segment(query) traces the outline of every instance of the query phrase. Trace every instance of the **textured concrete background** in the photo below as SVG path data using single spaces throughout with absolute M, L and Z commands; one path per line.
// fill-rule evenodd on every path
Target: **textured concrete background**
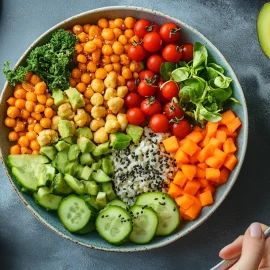
M 142 253 L 117 254 L 91 250 L 80 246 L 62 238 L 42 225 L 21 203 L 9 183 L 1 167 L 0 170 L 0 269 L 33 270 L 58 269 L 68 270 L 73 269 L 158 269 L 208 269 L 219 261 L 218 252 L 222 247 L 244 231 L 251 222 L 259 221 L 270 225 L 269 204 L 270 195 L 269 172 L 270 157 L 269 152 L 270 125 L 269 120 L 270 96 L 270 61 L 263 55 L 258 43 L 256 33 L 256 17 L 261 7 L 266 1 L 232 0 L 216 0 L 208 1 L 198 0 L 134 1 L 98 0 L 100 1 L 43 0 L 0 0 L 0 67 L 7 58 L 13 66 L 31 43 L 41 34 L 52 26 L 66 18 L 87 10 L 110 5 L 134 5 L 146 7 L 158 10 L 180 19 L 199 30 L 217 46 L 227 59 L 236 73 L 243 88 L 248 104 L 250 126 L 249 131 L 249 140 L 246 158 L 238 179 L 230 194 L 216 212 L 200 227 L 182 239 L 164 248 Z M 0 90 L 3 86 L 5 81 L 4 76 L 0 73 Z

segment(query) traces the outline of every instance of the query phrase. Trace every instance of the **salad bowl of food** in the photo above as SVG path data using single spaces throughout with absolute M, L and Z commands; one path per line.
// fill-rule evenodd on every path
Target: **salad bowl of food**
M 231 67 L 216 47 L 199 32 L 181 21 L 158 12 L 138 7 L 108 7 L 86 12 L 67 19 L 50 29 L 34 42 L 12 70 L 6 62 L 4 69 L 7 81 L 2 92 L 0 113 L 2 129 L 0 146 L 2 162 L 12 186 L 26 207 L 44 224 L 65 238 L 88 247 L 102 250 L 123 252 L 140 251 L 161 247 L 181 238 L 202 224 L 220 205 L 235 183 L 245 156 L 248 128 L 247 108 L 241 87 Z

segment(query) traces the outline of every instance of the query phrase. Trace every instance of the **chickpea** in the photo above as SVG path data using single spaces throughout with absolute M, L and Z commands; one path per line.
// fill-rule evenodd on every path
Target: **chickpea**
M 76 85 L 76 89 L 81 93 L 84 93 L 86 91 L 86 87 L 85 83 L 81 82 Z
M 84 47 L 84 51 L 87 53 L 91 53 L 94 52 L 97 48 L 96 44 L 92 41 L 88 41 L 88 43 L 87 41 Z
M 120 56 L 116 54 L 112 54 L 110 57 L 110 61 L 113 63 L 116 63 L 120 61 Z
M 93 38 L 99 35 L 100 33 L 100 29 L 99 27 L 95 25 L 91 25 L 89 29 L 89 32 L 88 33 L 90 38 Z
M 84 108 L 87 113 L 91 113 L 92 107 L 93 107 L 92 104 L 87 104 Z
M 12 97 L 10 97 L 7 101 L 7 102 L 9 105 L 10 106 L 15 106 L 16 98 Z
M 21 154 L 21 147 L 19 145 L 15 145 L 11 147 L 10 150 L 10 154 Z
M 69 83 L 71 87 L 75 87 L 76 86 L 76 82 L 74 78 L 70 77 L 69 79 Z
M 96 79 L 92 80 L 91 85 L 92 89 L 96 92 L 99 93 L 103 92 L 105 87 L 104 84 L 106 80 L 108 77 L 107 75 L 107 77 L 104 82 L 103 84 L 103 81 L 100 79 Z
M 15 103 L 15 107 L 19 108 L 17 109 L 21 109 L 25 108 L 25 100 L 23 99 L 17 99 Z
M 78 34 L 77 37 L 81 43 L 83 43 L 87 41 L 88 39 L 88 35 L 86 33 L 82 32 Z
M 101 59 L 101 61 L 103 65 L 110 64 L 111 62 L 111 57 L 107 55 L 103 55 Z
M 55 116 L 52 118 L 51 129 L 56 130 L 58 130 L 58 125 L 61 119 L 61 117 L 57 115 L 58 116 Z
M 105 46 L 104 44 L 102 48 L 102 52 L 104 55 L 111 56 L 109 55 L 113 54 L 113 50 L 111 45 L 105 44 Z
M 93 119 L 90 124 L 90 129 L 93 131 L 97 131 L 100 127 L 104 127 L 105 126 L 105 122 L 103 118 L 99 118 L 97 119 Z
M 35 139 L 36 139 L 37 135 L 38 134 L 34 131 L 30 131 L 26 133 L 26 137 L 27 137 L 29 141 L 31 141 Z
M 33 74 L 32 72 L 28 71 L 25 76 L 24 80 L 26 81 L 30 81 L 31 77 Z
M 106 132 L 104 127 L 102 127 L 98 129 L 94 134 L 94 142 L 97 143 L 101 143 L 99 144 L 107 142 L 109 138 L 108 133 Z
M 27 120 L 28 125 L 35 123 L 36 121 L 33 117 L 29 117 Z
M 89 30 L 91 26 L 90 24 L 86 24 L 84 25 L 83 26 L 83 31 L 88 34 Z
M 34 123 L 30 124 L 28 124 L 27 129 L 29 131 L 34 131 L 34 128 L 36 124 Z
M 11 131 L 8 136 L 8 139 L 11 141 L 17 141 L 19 138 L 18 132 L 17 134 L 15 131 Z
M 131 29 L 133 28 L 136 22 L 136 20 L 134 18 L 130 17 L 126 17 L 124 21 L 124 26 L 125 24 L 126 28 Z
M 126 81 L 124 77 L 120 75 L 118 75 L 117 82 L 118 87 L 119 86 L 123 86 L 126 85 Z
M 108 20 L 109 26 L 109 28 L 113 29 L 114 27 L 115 29 L 114 20 Z
M 116 88 L 117 84 L 117 77 L 116 73 L 110 72 L 107 76 L 104 81 L 104 84 L 106 88 Z
M 25 99 L 26 95 L 26 90 L 24 89 L 19 89 L 15 91 L 14 92 L 14 97 L 17 99 Z
M 20 115 L 20 111 L 17 107 L 13 106 L 10 106 L 7 110 L 7 115 L 11 118 L 16 118 Z
M 43 94 L 41 95 L 37 95 L 37 99 L 40 104 L 46 104 L 47 98 L 45 97 L 47 96 Z
M 29 143 L 29 141 L 27 137 L 25 136 L 23 136 L 18 139 L 18 144 L 22 147 L 28 147 Z
M 115 89 L 113 88 L 107 88 L 104 95 L 104 100 L 109 100 L 109 99 L 117 96 L 117 93 Z
M 90 87 L 92 86 L 88 86 L 85 92 L 84 93 L 84 97 L 88 99 L 89 99 L 93 96 L 94 92 L 94 90 Z
M 45 106 L 41 104 L 37 104 L 35 107 L 35 112 L 38 113 L 44 112 L 45 108 Z
M 116 39 L 118 39 L 119 36 L 123 34 L 122 30 L 119 28 L 114 28 L 113 30 L 115 38 Z
M 140 38 L 137 36 L 136 35 L 132 36 L 129 40 L 129 43 L 133 44 L 134 43 L 140 43 Z
M 104 67 L 105 71 L 108 73 L 112 71 L 113 69 L 113 65 L 111 64 L 106 64 Z
M 58 115 L 62 118 L 68 120 L 72 120 L 74 117 L 74 113 L 70 104 L 71 103 L 65 103 L 61 104 L 58 108 Z
M 129 43 L 125 45 L 124 46 L 124 50 L 126 54 L 128 54 L 129 48 L 133 45 Z
M 124 100 L 122 98 L 118 97 L 114 97 L 108 100 L 109 111 L 110 109 L 114 114 L 118 113 L 121 108 L 122 108 L 124 104 Z
M 114 21 L 114 25 L 116 28 L 120 28 L 124 23 L 124 20 L 121 18 L 116 18 Z
M 52 123 L 51 119 L 47 118 L 43 118 L 40 120 L 40 124 L 42 127 L 47 129 L 51 127 L 51 123 Z
M 26 100 L 30 101 L 37 102 L 37 95 L 33 92 L 27 92 L 26 95 Z
M 116 116 L 112 114 L 108 114 L 106 117 L 106 121 L 112 120 L 116 120 L 117 122 L 117 117 Z
M 41 82 L 41 78 L 37 75 L 33 74 L 30 79 L 30 83 L 33 85 L 35 85 L 40 82 Z
M 22 88 L 22 84 L 21 83 L 17 83 L 14 88 L 14 92 L 15 91 Z
M 36 103 L 32 102 L 34 101 L 29 101 L 27 100 L 25 104 L 25 107 L 27 111 L 32 112 L 35 110 Z
M 31 155 L 32 153 L 31 149 L 30 149 L 27 147 L 21 147 L 21 154 L 27 154 Z
M 98 119 L 96 118 L 101 118 L 105 117 L 106 113 L 106 110 L 104 106 L 93 106 L 93 108 L 91 110 L 91 114 L 93 118 Z
M 103 68 L 98 68 L 95 73 L 95 77 L 98 79 L 102 79 L 102 80 L 106 78 L 107 74 L 106 70 Z
M 94 93 L 90 100 L 90 101 L 92 105 L 97 106 L 102 105 L 104 100 L 102 95 L 99 93 Z
M 87 121 L 91 120 L 89 119 L 89 115 L 86 113 L 84 109 L 79 109 L 78 108 L 77 113 L 74 118 L 74 121 L 77 127 L 82 127 L 86 125 Z
M 112 47 L 113 50 L 115 54 L 119 55 L 123 54 L 124 50 L 124 48 L 122 44 L 118 41 L 115 41 Z
M 22 88 L 27 91 L 33 92 L 34 90 L 34 85 L 31 83 L 27 82 L 23 82 L 22 84 Z
M 100 28 L 104 28 L 108 27 L 108 23 L 107 19 L 103 18 L 102 18 L 98 20 L 98 25 Z
M 120 57 L 120 64 L 123 65 L 129 65 L 130 64 L 130 60 L 128 56 L 126 55 L 128 54 L 121 54 Z
M 87 59 L 85 55 L 81 54 L 80 54 L 78 55 L 77 56 L 77 61 L 80 63 L 86 63 L 87 61 Z
M 38 142 L 36 141 L 38 140 L 32 140 L 30 143 L 30 148 L 35 151 L 39 151 L 40 150 L 40 146 Z
M 127 119 L 126 114 L 120 113 L 118 113 L 117 118 L 118 122 L 120 125 L 120 129 L 121 131 L 125 131 L 126 128 L 128 124 L 128 120 Z
M 81 76 L 81 72 L 78 68 L 74 68 L 71 73 L 71 75 L 75 80 L 77 78 L 78 80 Z
M 128 91 L 128 87 L 126 86 L 118 86 L 117 91 L 117 96 L 121 98 L 123 98 L 127 95 Z
M 42 130 L 43 132 L 43 128 L 40 124 L 36 124 L 34 128 L 34 131 L 39 134 Z
M 114 39 L 115 38 L 113 30 L 109 28 L 104 28 L 101 33 L 102 38 L 105 40 L 109 40 L 109 41 Z
M 99 63 L 101 55 L 101 50 L 97 50 L 93 52 L 92 55 L 92 61 L 95 63 Z
M 122 75 L 126 80 L 129 79 L 133 78 L 132 73 L 130 69 L 127 68 L 122 70 Z
M 102 37 L 98 38 L 100 37 L 95 37 L 92 41 L 96 46 L 97 49 L 102 49 L 103 43 L 103 38 Z
M 40 121 L 42 118 L 42 117 L 41 113 L 32 112 L 31 115 L 31 117 L 35 119 L 36 121 Z
M 118 40 L 122 45 L 126 45 L 128 42 L 128 40 L 126 36 L 124 35 L 120 35 L 118 39 Z
M 113 63 L 113 67 L 115 72 L 120 73 L 121 71 L 121 64 L 119 63 Z
M 46 93 L 47 86 L 45 82 L 40 82 L 36 84 L 34 90 L 35 88 L 35 93 L 38 95 Z
M 81 70 L 81 72 L 86 72 L 87 68 L 87 67 L 86 63 L 78 63 L 77 67 L 78 67 L 79 70 Z
M 108 133 L 113 133 L 117 132 L 120 127 L 120 125 L 117 120 L 115 120 L 111 119 L 111 120 L 106 121 L 105 126 L 105 131 Z
M 76 35 L 80 34 L 83 30 L 83 27 L 82 26 L 77 24 L 78 25 L 74 25 L 72 29 L 73 33 Z
M 5 119 L 5 125 L 8 127 L 15 127 L 16 125 L 16 120 L 12 118 L 8 117 L 6 118 Z
M 95 72 L 97 68 L 97 64 L 92 61 L 91 61 L 87 63 L 87 70 L 91 72 Z
M 75 46 L 76 53 L 81 53 L 83 50 L 83 48 L 81 44 L 77 43 Z
M 21 112 L 21 113 L 20 117 L 26 120 L 30 117 L 30 111 L 29 113 L 26 109 L 22 109 Z
M 52 98 L 48 98 L 46 102 L 46 106 L 49 107 L 50 107 L 54 104 L 54 100 Z
M 90 75 L 87 73 L 85 73 L 81 75 L 81 82 L 85 84 L 89 84 L 91 80 Z
M 134 35 L 134 31 L 131 29 L 127 29 L 124 31 L 124 35 L 129 39 L 131 39 Z

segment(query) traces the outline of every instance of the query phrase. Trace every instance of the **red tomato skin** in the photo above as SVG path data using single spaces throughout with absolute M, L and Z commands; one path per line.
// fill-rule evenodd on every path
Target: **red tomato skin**
M 169 121 L 167 117 L 163 114 L 156 114 L 152 116 L 149 122 L 150 128 L 151 128 L 153 132 L 158 133 L 163 133 L 167 131 L 169 127 Z
M 138 87 L 138 91 L 141 96 L 145 97 L 149 97 L 153 96 L 156 91 L 157 87 L 156 85 L 151 85 L 147 84 L 146 80 L 142 80 L 139 84 Z
M 143 111 L 139 108 L 132 108 L 128 110 L 126 115 L 127 117 L 128 122 L 131 124 L 139 126 L 139 125 L 143 124 L 143 123 L 145 119 L 145 115 Z
M 182 56 L 182 49 L 178 45 L 172 44 L 167 44 L 169 45 L 165 46 L 162 52 L 162 56 L 166 61 L 171 62 L 177 62 L 181 60 Z
M 180 38 L 180 29 L 176 24 L 172 23 L 165 23 L 165 24 L 161 26 L 160 30 L 160 34 L 163 41 L 169 43 L 177 42 Z
M 133 79 L 135 78 L 127 80 L 127 85 L 129 92 L 137 92 L 138 88 L 139 81 L 141 80 L 137 79 Z
M 170 119 L 178 118 L 180 119 L 184 117 L 184 113 L 182 109 L 176 104 L 172 102 L 167 102 L 169 103 L 166 103 L 163 109 L 163 111 L 168 118 L 168 119 L 172 120 Z
M 148 69 L 155 73 L 160 73 L 160 68 L 161 64 L 165 61 L 164 60 L 159 54 L 155 54 L 151 56 L 150 56 L 147 61 L 147 65 Z
M 144 48 L 149 52 L 156 52 L 161 48 L 162 44 L 162 40 L 159 33 L 155 32 L 149 32 L 144 36 L 143 43 Z
M 179 123 L 171 123 L 170 125 L 170 129 L 171 133 L 179 139 L 182 139 L 186 137 L 191 131 L 191 126 L 187 120 L 185 119 L 181 120 L 180 119 Z
M 142 45 L 132 45 L 128 50 L 128 56 L 130 59 L 138 62 L 143 60 L 146 56 L 146 51 Z
M 139 107 L 141 102 L 141 98 L 139 94 L 132 92 L 134 93 L 130 93 L 126 95 L 124 99 L 126 107 L 130 109 L 130 108 Z
M 145 19 L 140 19 L 142 20 L 138 20 L 135 24 L 134 27 L 134 31 L 135 35 L 141 38 L 142 38 L 150 31 L 147 31 L 147 28 L 151 26 L 151 22 Z
M 154 75 L 153 71 L 149 70 L 142 70 L 139 74 L 139 78 L 141 81 L 145 79 L 150 79 L 155 76 Z
M 151 103 L 149 99 L 144 99 L 141 104 L 141 107 L 140 107 L 143 112 L 148 116 L 152 116 L 161 112 L 161 105 L 159 101 L 156 98 L 152 104 L 149 103 Z
M 162 93 L 165 98 L 169 100 L 172 100 L 173 97 L 178 97 L 179 91 L 180 90 L 178 85 L 173 81 L 168 81 L 170 82 L 165 83 L 162 88 Z
M 193 44 L 189 43 L 184 43 L 186 44 L 182 44 L 181 49 L 182 47 L 182 60 L 184 60 L 186 62 L 190 62 L 193 58 Z
M 162 93 L 161 87 L 164 83 L 164 81 L 160 80 L 158 83 L 158 87 L 156 91 L 156 98 L 162 103 L 160 104 L 164 104 L 168 102 L 168 99 L 165 98 Z

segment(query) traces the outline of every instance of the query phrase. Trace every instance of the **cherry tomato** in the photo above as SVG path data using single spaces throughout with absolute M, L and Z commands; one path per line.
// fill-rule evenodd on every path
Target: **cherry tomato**
M 144 47 L 142 45 L 138 44 L 139 45 L 131 45 L 133 46 L 129 47 L 128 52 L 128 56 L 130 59 L 139 62 L 137 61 L 142 61 L 146 56 L 146 51 Z
M 138 86 L 138 91 L 140 95 L 145 97 L 149 97 L 153 96 L 156 91 L 157 87 L 157 86 L 153 81 L 152 83 L 152 79 L 145 79 L 141 81 Z
M 158 83 L 158 87 L 155 94 L 156 94 L 156 98 L 163 104 L 167 103 L 169 101 L 163 96 L 162 92 L 161 87 L 164 83 L 164 81 L 160 80 Z
M 160 26 L 153 24 L 151 25 L 146 28 L 147 30 L 147 32 L 155 32 L 159 33 L 160 29 Z
M 193 58 L 193 44 L 189 43 L 186 43 L 181 46 L 182 50 L 182 59 L 187 62 L 191 61 Z
M 182 119 L 184 117 L 184 113 L 182 109 L 174 102 L 169 102 L 166 104 L 165 105 L 163 110 L 165 114 L 170 120 L 175 118 Z
M 161 64 L 165 61 L 164 60 L 159 54 L 155 54 L 151 56 L 150 56 L 147 61 L 147 67 L 152 71 L 155 73 L 160 73 L 160 68 Z
M 159 101 L 154 97 L 153 96 L 149 98 L 143 100 L 141 104 L 141 110 L 148 116 L 152 116 L 161 112 L 161 105 Z
M 146 79 L 150 79 L 154 77 L 154 73 L 150 70 L 142 70 L 139 74 L 139 79 L 142 80 Z
M 180 38 L 180 29 L 176 24 L 172 23 L 165 23 L 165 24 L 161 26 L 160 33 L 162 40 L 169 43 L 177 42 Z
M 148 32 L 147 28 L 151 26 L 151 22 L 145 19 L 140 19 L 142 20 L 138 20 L 135 24 L 134 27 L 133 31 L 134 30 L 135 35 L 141 38 L 143 38 Z
M 141 98 L 139 94 L 135 93 L 130 93 L 126 95 L 124 99 L 126 107 L 130 108 L 139 107 L 141 102 Z
M 170 129 L 171 133 L 179 139 L 182 139 L 186 137 L 191 131 L 191 126 L 187 120 L 186 119 L 182 119 L 184 120 L 177 121 L 173 123 L 170 124 Z
M 140 81 L 139 79 L 133 79 L 135 78 L 127 80 L 127 85 L 129 92 L 137 92 L 138 86 L 138 85 Z
M 152 116 L 149 123 L 150 127 L 151 128 L 153 132 L 158 133 L 162 133 L 167 131 L 169 127 L 169 121 L 167 117 L 163 114 L 156 114 Z
M 149 32 L 144 36 L 143 43 L 143 47 L 149 52 L 156 52 L 161 48 L 162 44 L 162 40 L 159 33 L 153 32 Z
M 169 81 L 163 85 L 162 89 L 162 93 L 165 98 L 169 100 L 170 100 L 174 97 L 178 97 L 179 91 L 180 90 L 178 85 L 173 81 Z
M 145 114 L 144 113 L 140 108 L 132 108 L 128 110 L 126 115 L 127 117 L 128 122 L 131 124 L 136 125 L 140 125 L 144 122 L 145 118 Z
M 166 61 L 171 62 L 177 62 L 181 60 L 182 56 L 182 50 L 180 46 L 173 44 L 168 44 L 162 51 L 162 56 Z

